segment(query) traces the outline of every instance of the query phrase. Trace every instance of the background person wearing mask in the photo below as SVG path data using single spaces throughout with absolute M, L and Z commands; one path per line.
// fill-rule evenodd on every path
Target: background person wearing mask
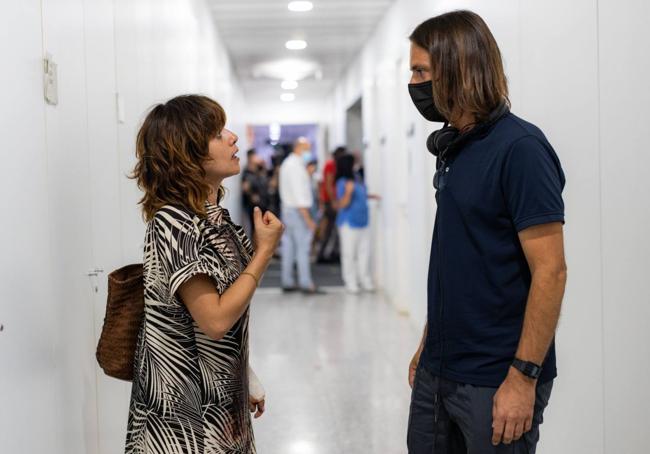
M 336 179 L 337 198 L 339 210 L 336 221 L 341 242 L 341 255 L 342 275 L 346 290 L 352 293 L 357 293 L 362 289 L 366 291 L 375 291 L 370 270 L 370 242 L 368 198 L 378 198 L 374 196 L 368 196 L 365 185 L 355 173 L 355 157 L 347 153 L 337 159 L 336 166 L 337 170 Z
M 282 272 L 282 291 L 289 292 L 300 290 L 306 294 L 324 293 L 313 284 L 310 266 L 310 249 L 312 239 L 316 226 L 311 214 L 311 208 L 314 202 L 310 177 L 305 166 L 313 159 L 309 141 L 302 136 L 294 142 L 293 151 L 282 163 L 279 174 L 279 187 L 282 210 L 282 219 L 286 227 L 281 246 L 282 256 L 281 264 Z M 298 270 L 298 288 L 295 283 L 294 268 L 296 262 Z
M 507 81 L 497 43 L 483 19 L 469 11 L 453 11 L 428 20 L 418 26 L 410 36 L 412 77 L 408 88 L 415 106 L 426 119 L 446 123 L 444 128 L 431 134 L 426 145 L 437 158 L 435 181 L 437 208 L 429 268 L 427 328 L 408 371 L 412 392 L 407 442 L 410 454 L 452 453 L 493 454 L 535 454 L 539 429 L 556 374 L 554 339 L 566 282 L 566 270 L 563 241 L 564 204 L 561 196 L 565 181 L 558 157 L 540 129 L 509 112 Z

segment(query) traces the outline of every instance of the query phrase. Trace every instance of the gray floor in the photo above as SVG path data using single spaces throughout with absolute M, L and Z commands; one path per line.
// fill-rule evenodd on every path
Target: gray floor
M 342 286 L 343 282 L 341 276 L 341 269 L 339 264 L 322 264 L 312 263 L 311 267 L 313 279 L 315 284 L 320 287 L 327 286 Z M 266 288 L 276 288 L 282 286 L 281 277 L 281 264 L 279 259 L 274 259 L 265 273 L 261 283 L 259 287 Z
M 274 289 L 260 289 L 252 305 L 251 332 L 251 364 L 266 387 L 268 412 L 254 423 L 259 454 L 400 454 L 406 452 L 405 438 L 410 392 L 407 382 L 407 366 L 420 337 L 410 320 L 397 314 L 396 310 L 378 294 L 349 295 L 338 289 L 329 289 L 331 294 L 306 298 L 296 294 L 285 295 Z

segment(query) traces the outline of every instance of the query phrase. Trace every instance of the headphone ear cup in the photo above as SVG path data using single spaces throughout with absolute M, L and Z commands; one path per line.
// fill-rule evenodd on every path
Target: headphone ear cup
M 438 150 L 436 147 L 436 136 L 438 132 L 439 131 L 433 131 L 428 137 L 426 143 L 427 148 L 430 153 L 435 156 L 438 156 Z
M 459 130 L 450 126 L 446 126 L 439 130 L 433 132 L 428 136 L 426 145 L 428 150 L 435 156 L 437 157 L 446 152 L 449 147 L 459 136 Z

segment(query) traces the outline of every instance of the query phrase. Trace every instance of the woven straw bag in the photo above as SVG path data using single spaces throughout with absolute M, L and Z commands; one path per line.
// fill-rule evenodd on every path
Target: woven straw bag
M 132 381 L 133 377 L 134 358 L 138 336 L 144 313 L 144 295 L 143 264 L 131 264 L 115 270 L 108 275 L 108 294 L 105 317 L 102 331 L 97 348 L 96 357 L 99 364 L 107 375 L 124 380 Z

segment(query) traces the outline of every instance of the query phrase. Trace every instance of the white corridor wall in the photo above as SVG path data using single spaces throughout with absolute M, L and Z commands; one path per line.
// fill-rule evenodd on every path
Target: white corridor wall
M 0 235 L 4 238 L 0 270 L 0 325 L 0 435 L 0 451 L 16 453 L 107 454 L 123 451 L 130 384 L 105 377 L 95 366 L 94 350 L 103 318 L 106 295 L 105 272 L 96 277 L 86 275 L 97 268 L 107 272 L 125 264 L 141 261 L 144 226 L 137 204 L 141 193 L 127 176 L 134 164 L 135 133 L 149 106 L 181 93 L 197 92 L 211 96 L 223 104 L 229 116 L 229 127 L 240 135 L 240 147 L 246 150 L 245 107 L 228 55 L 212 22 L 211 13 L 202 0 L 24 0 L 0 3 L 0 53 L 4 57 L 0 79 L 3 89 L 0 117 L 2 137 L 2 164 L 0 168 L 0 190 L 4 197 Z M 58 66 L 59 104 L 46 106 L 43 97 L 43 58 L 49 52 Z M 225 204 L 238 216 L 239 185 L 233 181 Z M 118 99 L 124 110 L 118 122 Z
M 352 62 L 329 99 L 329 143 L 342 143 L 345 138 L 345 110 L 362 95 L 369 191 L 383 195 L 383 201 L 372 212 L 375 238 L 376 276 L 397 308 L 409 312 L 420 330 L 426 317 L 426 278 L 435 206 L 432 185 L 434 162 L 424 147 L 427 134 L 438 126 L 424 121 L 411 104 L 407 91 L 409 34 L 417 24 L 436 14 L 465 7 L 483 15 L 498 41 L 505 61 L 514 112 L 541 127 L 558 153 L 568 178 L 565 194 L 567 222 L 565 229 L 569 279 L 558 335 L 559 376 L 542 431 L 541 454 L 646 454 L 650 449 L 646 412 L 649 406 L 650 344 L 650 292 L 646 283 L 650 265 L 650 180 L 647 176 L 650 161 L 645 136 L 649 119 L 650 81 L 650 3 L 642 0 L 578 0 L 572 1 L 484 0 L 396 0 L 358 57 Z

